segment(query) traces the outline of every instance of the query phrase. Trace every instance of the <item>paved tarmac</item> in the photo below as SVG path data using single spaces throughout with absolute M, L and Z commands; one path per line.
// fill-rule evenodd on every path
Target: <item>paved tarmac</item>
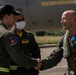
M 56 66 L 50 69 L 44 70 L 45 71 L 40 71 L 40 74 L 38 75 L 64 75 L 65 72 L 67 68 L 67 64 L 65 59 L 63 58 L 60 63 Z M 41 50 L 41 56 L 42 54 L 41 58 L 43 59 L 50 55 L 50 53 L 57 47 L 50 47 L 46 48 L 40 48 Z

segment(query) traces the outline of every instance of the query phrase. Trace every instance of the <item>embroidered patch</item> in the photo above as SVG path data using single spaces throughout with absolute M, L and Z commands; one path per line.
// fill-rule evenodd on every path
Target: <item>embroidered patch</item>
M 27 43 L 29 43 L 29 40 L 27 39 L 23 39 L 22 42 L 22 44 Z
M 15 45 L 17 42 L 16 38 L 15 37 L 11 37 L 10 39 L 9 37 L 9 41 L 11 45 Z

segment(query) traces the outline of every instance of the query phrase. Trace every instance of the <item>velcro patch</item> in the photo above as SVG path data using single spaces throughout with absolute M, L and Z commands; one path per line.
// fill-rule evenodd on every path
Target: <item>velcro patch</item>
M 9 41 L 11 45 L 15 45 L 17 42 L 16 38 L 15 37 L 11 37 L 10 39 L 9 37 Z
M 22 44 L 29 43 L 29 40 L 27 39 L 23 39 L 22 42 Z

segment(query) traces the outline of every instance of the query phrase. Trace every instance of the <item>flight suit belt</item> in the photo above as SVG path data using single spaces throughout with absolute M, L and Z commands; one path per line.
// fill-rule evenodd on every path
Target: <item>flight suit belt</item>
M 9 68 L 1 67 L 0 68 L 0 72 L 10 72 L 10 69 Z
M 10 68 L 10 70 L 15 70 L 22 69 L 26 70 L 24 69 L 28 69 L 30 68 L 26 68 L 19 66 L 15 66 L 11 65 Z

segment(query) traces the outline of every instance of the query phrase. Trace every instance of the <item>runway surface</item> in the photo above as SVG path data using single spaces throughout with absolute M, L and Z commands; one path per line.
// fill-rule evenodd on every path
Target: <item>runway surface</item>
M 45 71 L 40 71 L 40 74 L 38 75 L 64 75 L 65 72 L 67 68 L 67 64 L 65 59 L 63 58 L 60 63 L 56 66 L 50 69 L 44 70 Z M 40 48 L 41 50 L 41 56 L 42 54 L 41 58 L 43 59 L 50 55 L 50 53 L 57 47 L 51 47 L 47 48 Z

